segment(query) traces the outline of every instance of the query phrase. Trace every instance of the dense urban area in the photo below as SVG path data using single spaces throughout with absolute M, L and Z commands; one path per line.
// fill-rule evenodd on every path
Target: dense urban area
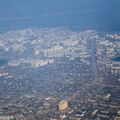
M 47 28 L 35 29 L 37 28 L 11 31 L 5 33 L 1 33 L 0 38 L 0 120 L 120 120 L 120 33 L 115 33 L 99 32 L 94 30 L 76 31 L 71 31 L 65 28 Z

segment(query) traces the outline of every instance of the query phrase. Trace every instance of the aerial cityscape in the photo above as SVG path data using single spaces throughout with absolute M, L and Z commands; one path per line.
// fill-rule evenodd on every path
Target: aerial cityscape
M 0 101 L 0 120 L 119 120 L 120 118 L 120 61 L 120 33 L 104 32 L 98 32 L 95 30 L 73 31 L 63 27 L 59 27 L 57 28 L 31 28 L 13 31 L 9 31 L 0 35 Z
M 120 0 L 0 0 L 0 120 L 120 120 Z

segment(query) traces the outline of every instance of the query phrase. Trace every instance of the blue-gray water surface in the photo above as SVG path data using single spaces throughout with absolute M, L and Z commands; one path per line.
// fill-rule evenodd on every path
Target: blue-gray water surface
M 71 29 L 78 30 L 89 29 L 93 29 L 101 31 L 120 31 L 120 0 L 0 0 L 0 31 L 3 31 L 17 29 L 32 27 L 57 27 L 62 26 L 67 27 Z
M 118 62 L 120 62 L 120 56 L 116 57 L 115 57 L 111 60 Z

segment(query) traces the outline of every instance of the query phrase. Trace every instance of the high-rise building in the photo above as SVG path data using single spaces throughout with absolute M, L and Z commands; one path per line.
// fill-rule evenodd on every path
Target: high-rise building
M 68 101 L 67 100 L 63 100 L 59 102 L 59 110 L 62 111 L 66 110 L 68 107 Z

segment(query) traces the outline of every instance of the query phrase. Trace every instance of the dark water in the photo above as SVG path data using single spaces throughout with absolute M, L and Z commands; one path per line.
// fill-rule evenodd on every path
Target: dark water
M 67 27 L 71 29 L 78 30 L 89 29 L 93 29 L 101 31 L 120 31 L 120 0 L 19 0 L 10 0 L 12 1 L 5 0 L 1 0 L 0 3 L 0 31 L 4 31 L 9 30 L 18 29 L 30 27 L 57 27 L 62 26 Z
M 120 56 L 116 57 L 111 60 L 115 61 L 120 62 Z
M 8 60 L 6 59 L 0 59 L 0 66 L 2 66 L 8 64 Z

